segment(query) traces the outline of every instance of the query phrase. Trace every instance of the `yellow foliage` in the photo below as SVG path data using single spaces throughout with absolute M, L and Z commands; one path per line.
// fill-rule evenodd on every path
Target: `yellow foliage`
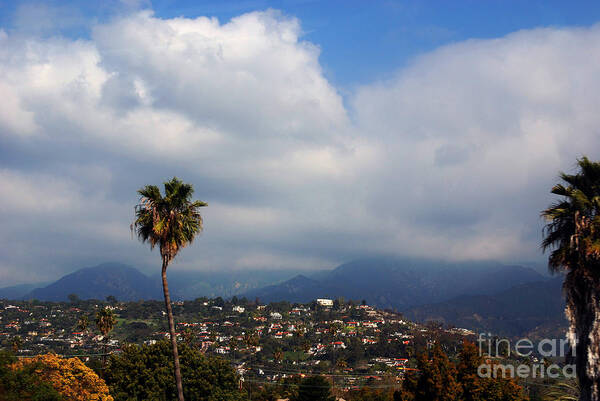
M 21 360 L 12 365 L 13 369 L 19 369 L 29 364 L 35 363 L 39 364 L 34 371 L 40 380 L 48 383 L 58 391 L 66 400 L 83 401 L 113 401 L 113 397 L 110 396 L 108 387 L 104 381 L 93 370 L 89 368 L 78 358 L 63 358 L 53 354 L 48 354 L 44 355 L 39 355 L 35 357 Z

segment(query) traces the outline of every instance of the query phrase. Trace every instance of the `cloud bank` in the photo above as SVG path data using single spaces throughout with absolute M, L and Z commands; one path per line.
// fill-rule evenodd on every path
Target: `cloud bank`
M 197 197 L 209 203 L 205 211 L 205 234 L 178 257 L 177 269 L 212 269 L 326 267 L 365 254 L 414 255 L 456 260 L 491 259 L 510 261 L 540 258 L 540 212 L 551 200 L 548 192 L 559 170 L 569 170 L 583 153 L 598 160 L 600 117 L 595 109 L 600 95 L 600 27 L 520 31 L 494 40 L 474 40 L 448 45 L 417 58 L 387 81 L 366 83 L 346 98 L 325 77 L 319 63 L 319 46 L 303 40 L 300 21 L 273 11 L 247 13 L 225 23 L 209 18 L 160 19 L 145 10 L 95 26 L 89 40 L 38 36 L 34 32 L 0 32 L 0 206 L 0 279 L 4 284 L 51 279 L 74 268 L 114 259 L 150 269 L 159 257 L 132 239 L 129 230 L 138 187 L 177 176 L 195 185 Z

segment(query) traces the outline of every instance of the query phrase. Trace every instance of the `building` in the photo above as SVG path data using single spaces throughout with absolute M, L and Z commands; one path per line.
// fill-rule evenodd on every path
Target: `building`
M 333 300 L 329 299 L 317 299 L 316 301 L 318 305 L 326 307 L 332 307 L 333 305 Z

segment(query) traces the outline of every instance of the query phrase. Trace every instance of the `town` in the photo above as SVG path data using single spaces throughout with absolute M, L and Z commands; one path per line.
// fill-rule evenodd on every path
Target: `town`
M 332 374 L 337 385 L 345 389 L 357 388 L 372 381 L 400 382 L 405 371 L 414 368 L 414 355 L 430 346 L 436 340 L 455 352 L 464 338 L 474 341 L 475 332 L 459 328 L 444 328 L 436 324 L 422 325 L 406 321 L 398 313 L 376 309 L 362 302 L 324 299 L 318 299 L 308 304 L 292 304 L 285 302 L 262 304 L 257 300 L 251 301 L 234 297 L 230 300 L 199 298 L 193 301 L 173 302 L 178 340 L 199 349 L 204 353 L 220 355 L 230 360 L 243 380 L 254 380 L 262 382 L 277 382 L 295 374 Z M 151 344 L 169 337 L 164 317 L 163 303 L 158 301 L 118 302 L 113 296 L 103 300 L 81 300 L 73 294 L 69 302 L 11 301 L 0 301 L 1 342 L 22 357 L 52 352 L 66 356 L 78 356 L 89 364 L 99 364 L 105 348 L 108 354 L 120 352 L 120 347 L 126 343 Z M 95 314 L 104 308 L 113 312 L 117 322 L 107 336 L 103 336 L 94 326 Z

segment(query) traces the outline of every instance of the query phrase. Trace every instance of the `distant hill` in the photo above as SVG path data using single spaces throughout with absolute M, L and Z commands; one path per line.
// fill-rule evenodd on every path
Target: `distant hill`
M 122 301 L 145 299 L 162 299 L 161 284 L 159 280 L 152 279 L 130 266 L 117 263 L 105 263 L 97 266 L 80 269 L 63 277 L 57 281 L 45 287 L 35 289 L 25 296 L 26 299 L 35 299 L 47 301 L 66 301 L 69 294 L 76 294 L 82 299 L 103 299 L 111 295 Z
M 280 284 L 249 291 L 245 295 L 249 298 L 258 297 L 264 302 L 286 300 L 293 302 L 306 302 L 319 297 L 344 297 L 348 299 L 360 300 L 364 299 L 370 304 L 383 308 L 392 308 L 402 311 L 414 306 L 439 302 L 463 295 L 474 295 L 494 293 L 504 290 L 516 285 L 545 280 L 543 276 L 529 267 L 504 265 L 490 262 L 477 262 L 455 263 L 428 260 L 410 259 L 371 258 L 358 260 L 341 265 L 328 273 L 322 273 L 310 278 L 299 276 Z
M 488 262 L 453 263 L 419 259 L 372 258 L 358 260 L 344 264 L 327 273 L 322 272 L 311 277 L 298 276 L 282 283 L 250 291 L 245 294 L 248 298 L 258 297 L 262 302 L 286 300 L 292 302 L 305 302 L 321 297 L 363 300 L 380 308 L 392 308 L 404 313 L 409 319 L 419 321 L 435 320 L 461 327 L 485 331 L 508 336 L 529 334 L 533 336 L 548 335 L 552 332 L 561 337 L 566 323 L 563 316 L 564 302 L 561 293 L 562 277 L 550 278 L 529 267 Z
M 212 298 L 218 297 L 227 298 L 234 296 L 238 296 L 251 290 L 282 282 L 291 278 L 300 273 L 307 274 L 307 271 L 282 269 L 283 270 L 247 270 L 231 271 L 227 270 L 223 271 L 192 271 L 178 270 L 175 265 L 168 273 L 169 286 L 171 290 L 173 299 L 193 299 L 204 296 Z
M 76 294 L 82 299 L 105 299 L 110 294 L 123 301 L 145 299 L 162 299 L 162 284 L 160 273 L 148 277 L 133 267 L 117 263 L 105 263 L 100 265 L 81 269 L 61 278 L 57 281 L 42 288 L 37 288 L 33 285 L 24 285 L 0 289 L 0 298 L 13 299 L 35 299 L 53 301 L 62 301 L 67 299 L 69 294 Z M 217 297 L 230 298 L 250 290 L 281 282 L 292 277 L 302 270 L 259 270 L 237 271 L 191 271 L 179 270 L 173 265 L 168 272 L 169 285 L 172 299 L 177 300 L 193 299 L 204 296 L 213 298 Z
M 13 300 L 20 299 L 30 292 L 34 289 L 40 286 L 35 284 L 22 284 L 18 285 L 0 288 L 0 299 L 11 299 Z
M 546 336 L 553 332 L 559 339 L 563 337 L 567 323 L 564 314 L 565 301 L 562 292 L 563 276 L 515 286 L 495 294 L 479 295 L 464 295 L 442 302 L 414 307 L 404 312 L 407 318 L 417 321 L 438 321 L 472 329 L 482 332 L 490 332 L 507 336 L 525 336 L 535 339 L 538 335 Z
M 326 297 L 329 293 L 329 289 L 318 281 L 307 277 L 303 275 L 298 275 L 280 284 L 267 286 L 263 288 L 251 291 L 243 295 L 250 299 L 259 298 L 261 302 L 281 301 L 283 300 L 291 302 L 304 303 L 319 298 Z

